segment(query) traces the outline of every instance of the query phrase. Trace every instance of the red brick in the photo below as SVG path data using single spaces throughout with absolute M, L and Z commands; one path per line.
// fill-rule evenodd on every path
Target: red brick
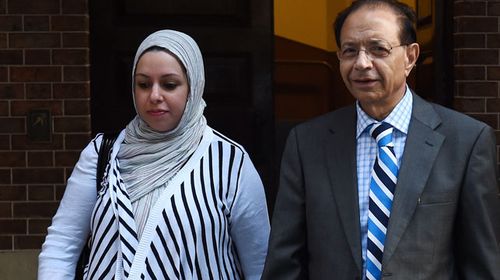
M 1 14 L 5 14 L 6 12 L 6 4 L 7 0 L 0 0 L 0 12 Z
M 78 67 L 76 66 L 65 66 L 63 69 L 63 80 L 66 82 L 78 82 L 89 81 L 89 67 L 83 66 Z
M 24 31 L 49 31 L 49 20 L 50 20 L 49 16 L 25 16 L 24 19 Z
M 14 116 L 26 116 L 30 110 L 42 108 L 46 108 L 50 110 L 50 112 L 53 116 L 58 115 L 62 115 L 62 111 L 63 105 L 62 101 L 52 101 L 49 100 L 45 101 L 15 101 L 11 102 L 11 114 Z
M 60 9 L 59 0 L 39 0 L 35 1 L 29 0 L 14 0 L 16 1 L 9 0 L 8 3 L 8 13 L 11 14 L 56 14 L 60 13 Z
M 500 34 L 488 34 L 486 35 L 487 47 L 490 48 L 500 48 Z
M 487 12 L 489 16 L 500 16 L 500 3 L 491 1 L 489 1 L 488 4 L 487 8 Z
M 11 169 L 0 169 L 0 184 L 10 184 L 12 183 L 11 178 Z
M 10 100 L 15 99 L 24 99 L 24 85 L 22 84 L 14 84 L 10 83 L 12 84 L 0 84 L 0 99 L 6 99 Z
M 90 113 L 90 100 L 66 100 L 64 103 L 64 109 L 65 115 L 89 115 Z
M 23 54 L 22 50 L 0 50 L 0 64 L 7 65 L 16 65 L 23 64 Z
M 61 134 L 52 134 L 52 142 L 31 142 L 27 136 L 28 135 L 12 135 L 12 149 L 15 150 L 55 150 L 62 149 L 63 145 L 63 138 Z
M 0 152 L 0 158 L 3 160 L 0 160 L 0 167 L 25 167 L 26 165 L 26 156 L 25 152 L 19 152 L 3 151 L 5 152 Z
M 6 101 L 0 101 L 0 116 L 8 116 L 9 114 L 9 103 Z
M 461 112 L 470 113 L 484 113 L 485 111 L 485 99 L 483 98 L 455 98 L 453 102 L 453 108 Z
M 65 14 L 87 14 L 88 12 L 88 6 L 87 4 L 88 0 L 64 0 L 66 1 L 62 1 L 62 13 Z
M 63 48 L 84 48 L 89 47 L 89 34 L 85 32 L 80 32 L 76 33 L 70 32 L 72 33 L 63 33 L 63 34 L 62 42 Z
M 28 187 L 28 199 L 31 201 L 39 201 L 43 200 L 45 201 L 50 200 L 54 200 L 54 186 L 52 185 L 31 185 L 29 186 Z
M 57 48 L 61 46 L 61 41 L 60 34 L 56 33 L 34 33 L 24 32 L 22 33 L 15 33 L 9 34 L 9 44 L 10 48 Z
M 77 150 L 81 151 L 82 150 L 87 146 L 91 139 L 90 134 L 91 133 L 84 133 L 82 134 L 65 134 L 65 149 L 72 150 Z
M 12 168 L 13 182 L 15 184 L 49 184 L 64 183 L 64 170 L 61 168 Z
M 500 108 L 500 99 L 498 98 L 494 98 L 496 99 L 486 99 L 486 108 L 487 112 L 496 113 L 494 112 L 499 112 Z M 500 142 L 499 143 L 500 145 Z
M 10 150 L 10 135 L 0 135 L 0 149 L 3 150 Z
M 68 16 L 62 15 L 64 16 L 52 16 L 51 19 L 51 26 L 53 31 L 89 31 L 88 16 L 84 15 L 72 16 Z
M 472 81 L 470 82 L 459 82 L 458 87 L 457 96 L 470 97 L 494 97 L 498 96 L 498 82 L 478 82 Z
M 54 117 L 54 131 L 63 133 L 66 132 L 89 132 L 90 130 L 90 117 Z
M 456 16 L 465 15 L 469 16 L 476 15 L 486 15 L 486 3 L 482 2 L 455 2 L 454 6 L 454 10 L 453 14 Z
M 51 219 L 29 219 L 28 222 L 28 233 L 31 234 L 47 234 L 47 229 L 50 225 L 51 223 Z
M 38 49 L 34 50 L 32 49 L 29 49 L 25 50 L 25 64 L 28 65 L 50 65 L 51 63 L 51 54 L 50 50 L 46 49 Z
M 50 167 L 54 166 L 54 159 L 53 152 L 51 151 L 29 151 L 28 154 L 28 167 Z
M 22 17 L 20 16 L 0 16 L 0 31 L 22 31 Z
M 23 118 L 3 117 L 1 118 L 0 119 L 0 133 L 24 133 L 26 132 L 25 127 L 25 119 Z
M 11 68 L 11 80 L 14 82 L 57 82 L 61 81 L 61 68 L 54 66 L 16 66 Z
M 8 74 L 7 67 L 0 67 L 0 82 L 6 82 L 8 78 Z
M 66 181 L 68 180 L 73 171 L 74 167 L 72 166 L 70 167 L 65 167 L 65 173 L 67 177 L 66 176 Z
M 463 17 L 457 19 L 457 33 L 468 32 L 498 32 L 498 17 Z
M 56 185 L 56 197 L 55 199 L 59 201 L 61 200 L 64 194 L 65 189 L 66 187 L 66 185 Z M 70 176 L 68 175 L 67 175 L 68 178 Z M 69 174 L 69 172 L 67 173 Z
M 455 34 L 454 37 L 454 47 L 457 48 L 485 48 L 485 34 Z
M 40 249 L 45 239 L 45 235 L 15 235 L 14 238 L 14 250 L 19 250 L 36 249 Z
M 485 114 L 468 114 L 468 115 L 481 121 L 489 125 L 495 129 L 499 128 L 498 127 L 498 114 L 489 114 L 483 113 Z
M 490 80 L 500 80 L 500 67 L 498 66 L 488 66 L 487 69 L 487 79 Z
M 3 201 L 25 201 L 27 198 L 26 186 L 22 185 L 15 185 L 17 186 L 9 185 L 3 185 L 1 186 L 0 187 L 0 200 Z
M 455 66 L 454 69 L 455 79 L 458 80 L 485 80 L 486 77 L 485 72 L 485 67 L 483 66 Z
M 26 234 L 27 232 L 27 222 L 26 220 L 16 219 L 7 219 L 9 220 L 0 219 L 0 234 Z
M 11 236 L 0 236 L 0 250 L 12 250 L 13 248 L 13 237 Z
M 0 217 L 3 218 L 11 218 L 12 216 L 12 203 L 10 202 L 0 202 Z
M 7 48 L 7 34 L 5 33 L 0 33 L 0 48 Z
M 35 84 L 29 83 L 27 84 L 26 85 L 26 95 L 28 99 L 48 99 L 52 98 L 52 88 L 51 84 Z
M 54 94 L 54 98 L 61 99 L 70 99 L 89 98 L 90 96 L 90 88 L 88 83 L 65 83 L 63 84 L 54 84 L 53 86 Z
M 55 213 L 60 202 L 18 202 L 20 203 L 15 202 L 13 205 L 13 216 L 17 218 L 28 217 L 26 218 L 45 217 L 52 217 Z
M 80 155 L 80 151 L 61 151 L 63 152 L 56 151 L 55 156 L 56 166 L 61 167 L 73 167 L 76 163 L 78 160 Z
M 61 50 L 53 50 L 53 64 L 56 65 L 84 65 L 89 63 L 88 49 L 63 49 Z
M 463 49 L 458 51 L 458 59 L 455 64 L 466 64 L 487 65 L 495 65 L 499 63 L 498 56 L 498 50 L 488 49 Z

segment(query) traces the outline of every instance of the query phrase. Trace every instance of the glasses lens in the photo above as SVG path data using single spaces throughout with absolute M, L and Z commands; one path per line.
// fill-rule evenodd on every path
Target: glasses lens
M 380 58 L 381 57 L 386 57 L 390 54 L 391 50 L 390 44 L 389 46 L 388 43 L 380 42 L 373 42 L 375 43 L 371 43 L 367 48 L 368 51 L 372 57 Z
M 376 58 L 383 58 L 389 56 L 392 50 L 391 45 L 387 42 L 383 40 L 377 40 L 373 41 L 369 41 L 364 50 L 358 45 L 350 44 L 342 46 L 339 53 L 339 58 L 345 60 L 353 59 L 357 57 L 360 51 L 365 51 L 366 55 L 370 57 L 371 59 Z
M 346 46 L 348 47 L 342 47 L 341 51 L 340 52 L 340 57 L 343 59 L 347 59 L 356 57 L 358 53 L 358 49 L 350 46 Z

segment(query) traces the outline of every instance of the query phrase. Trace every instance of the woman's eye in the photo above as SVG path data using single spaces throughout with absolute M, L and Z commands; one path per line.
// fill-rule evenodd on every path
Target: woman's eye
M 149 84 L 145 82 L 137 82 L 136 85 L 138 88 L 144 89 L 148 88 Z
M 177 86 L 177 84 L 175 83 L 164 83 L 163 86 L 165 89 L 170 90 L 174 90 Z

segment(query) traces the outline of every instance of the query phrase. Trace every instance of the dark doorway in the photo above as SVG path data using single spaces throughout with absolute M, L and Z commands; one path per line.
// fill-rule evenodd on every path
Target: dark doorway
M 252 159 L 263 179 L 268 193 L 274 194 L 273 168 L 274 130 L 272 87 L 272 53 L 273 27 L 272 23 L 273 5 L 271 0 L 193 0 L 185 1 L 163 0 L 113 0 L 109 1 L 91 0 L 89 4 L 90 10 L 91 66 L 91 102 L 92 132 L 117 131 L 123 128 L 135 115 L 131 93 L 131 68 L 136 49 L 142 40 L 149 34 L 160 29 L 175 29 L 191 35 L 199 45 L 204 57 L 206 76 L 206 86 L 204 96 L 207 106 L 205 112 L 209 125 L 243 145 L 251 155 Z M 269 200 L 274 201 L 273 197 L 268 195 Z
M 453 67 L 453 0 L 447 0 L 435 1 L 433 0 L 416 0 L 417 24 L 417 39 L 420 45 L 421 51 L 418 63 L 414 72 L 415 77 L 414 88 L 418 94 L 428 100 L 448 107 L 452 106 L 454 86 Z

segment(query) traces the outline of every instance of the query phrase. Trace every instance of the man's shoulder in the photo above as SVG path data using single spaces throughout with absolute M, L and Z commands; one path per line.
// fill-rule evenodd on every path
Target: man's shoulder
M 439 118 L 439 126 L 438 130 L 459 130 L 457 131 L 467 130 L 471 132 L 477 130 L 479 131 L 490 125 L 482 121 L 464 113 L 455 110 L 442 105 L 426 101 L 423 101 L 425 105 L 423 106 L 429 106 L 426 108 L 431 108 L 436 113 Z M 420 116 L 424 115 L 428 118 L 427 109 L 425 109 L 420 112 Z

